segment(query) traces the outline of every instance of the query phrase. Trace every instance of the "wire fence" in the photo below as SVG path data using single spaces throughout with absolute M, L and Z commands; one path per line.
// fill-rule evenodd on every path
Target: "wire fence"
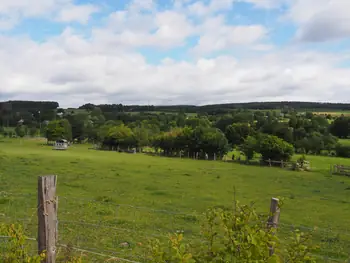
M 142 207 L 126 204 L 119 204 L 107 198 L 101 198 L 97 200 L 72 197 L 58 197 L 58 242 L 57 259 L 65 258 L 71 255 L 80 255 L 89 262 L 117 261 L 122 262 L 147 262 L 146 247 L 150 239 L 157 239 L 167 242 L 169 233 L 181 232 L 191 243 L 202 243 L 206 240 L 200 235 L 201 225 L 204 219 L 203 213 L 189 211 L 185 212 L 153 209 L 148 207 Z M 278 235 L 283 240 L 290 236 L 290 232 L 297 229 L 306 232 L 312 232 L 313 241 L 320 246 L 315 256 L 322 262 L 345 262 L 349 254 L 350 248 L 350 233 L 346 228 L 341 231 L 330 228 L 321 228 L 299 225 L 294 225 L 283 223 L 283 215 L 278 227 Z M 22 226 L 27 236 L 27 240 L 30 245 L 30 252 L 36 254 L 38 250 L 36 241 L 38 221 L 37 216 L 37 195 L 12 194 L 0 191 L 0 222 L 7 223 L 16 223 Z M 10 237 L 4 235 L 0 237 L 0 252 L 5 248 Z

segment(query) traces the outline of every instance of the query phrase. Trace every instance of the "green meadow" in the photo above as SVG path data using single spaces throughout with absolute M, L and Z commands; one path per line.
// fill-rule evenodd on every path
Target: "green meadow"
M 56 151 L 39 140 L 13 139 L 3 139 L 0 143 L 0 222 L 20 222 L 25 228 L 29 236 L 36 236 L 36 200 L 37 177 L 41 175 L 58 175 L 57 195 L 59 196 L 58 214 L 59 220 L 59 240 L 61 244 L 71 244 L 77 247 L 110 255 L 118 255 L 136 260 L 141 256 L 141 248 L 148 238 L 155 237 L 162 239 L 169 233 L 180 230 L 190 239 L 197 240 L 203 213 L 210 207 L 232 207 L 235 198 L 243 204 L 254 204 L 257 212 L 268 213 L 271 196 L 283 198 L 280 222 L 281 232 L 300 227 L 306 231 L 316 229 L 315 241 L 324 243 L 325 247 L 319 254 L 335 258 L 343 257 L 342 250 L 348 251 L 350 244 L 349 220 L 350 216 L 350 178 L 330 175 L 329 170 L 331 164 L 350 165 L 350 159 L 315 156 L 307 156 L 312 168 L 312 172 L 297 172 L 276 168 L 263 167 L 218 161 L 206 161 L 101 151 L 90 149 L 90 145 L 73 145 L 66 151 Z M 128 242 L 129 248 L 119 247 L 122 242 Z

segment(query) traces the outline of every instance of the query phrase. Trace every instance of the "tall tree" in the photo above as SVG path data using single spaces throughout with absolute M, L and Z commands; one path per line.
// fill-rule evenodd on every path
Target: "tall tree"
M 334 135 L 340 138 L 348 138 L 346 137 L 350 136 L 350 118 L 343 116 L 342 116 L 335 119 L 330 128 L 330 132 Z
M 72 129 L 70 124 L 68 120 L 66 119 L 60 119 L 62 120 L 58 120 L 49 122 L 46 128 L 46 137 L 48 141 L 55 141 L 61 139 L 65 139 L 69 141 L 73 140 L 72 139 Z
M 228 140 L 230 144 L 234 146 L 242 144 L 248 136 L 253 134 L 254 131 L 253 130 L 250 125 L 251 124 L 245 123 L 234 123 L 236 124 L 229 125 L 226 129 L 225 133 Z
M 262 135 L 258 140 L 259 143 L 258 146 L 257 152 L 259 152 L 264 160 L 269 160 L 267 159 L 276 160 L 281 160 L 286 161 L 290 160 L 290 159 L 294 153 L 294 147 L 290 144 L 282 139 L 278 138 L 277 136 L 267 135 Z

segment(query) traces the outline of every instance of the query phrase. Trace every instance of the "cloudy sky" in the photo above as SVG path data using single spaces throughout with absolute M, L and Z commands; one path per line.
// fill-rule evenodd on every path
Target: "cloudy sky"
M 37 100 L 57 100 L 62 107 L 81 105 L 88 102 L 95 103 L 151 104 L 199 104 L 234 102 L 290 100 L 350 102 L 350 0 L 138 0 L 0 0 L 0 100 L 16 99 Z

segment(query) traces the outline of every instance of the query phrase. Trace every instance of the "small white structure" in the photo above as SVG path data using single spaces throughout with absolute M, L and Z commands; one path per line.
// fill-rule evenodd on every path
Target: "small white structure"
M 68 141 L 64 139 L 60 139 L 62 140 L 58 140 L 55 142 L 54 149 L 57 150 L 66 150 L 68 147 Z

